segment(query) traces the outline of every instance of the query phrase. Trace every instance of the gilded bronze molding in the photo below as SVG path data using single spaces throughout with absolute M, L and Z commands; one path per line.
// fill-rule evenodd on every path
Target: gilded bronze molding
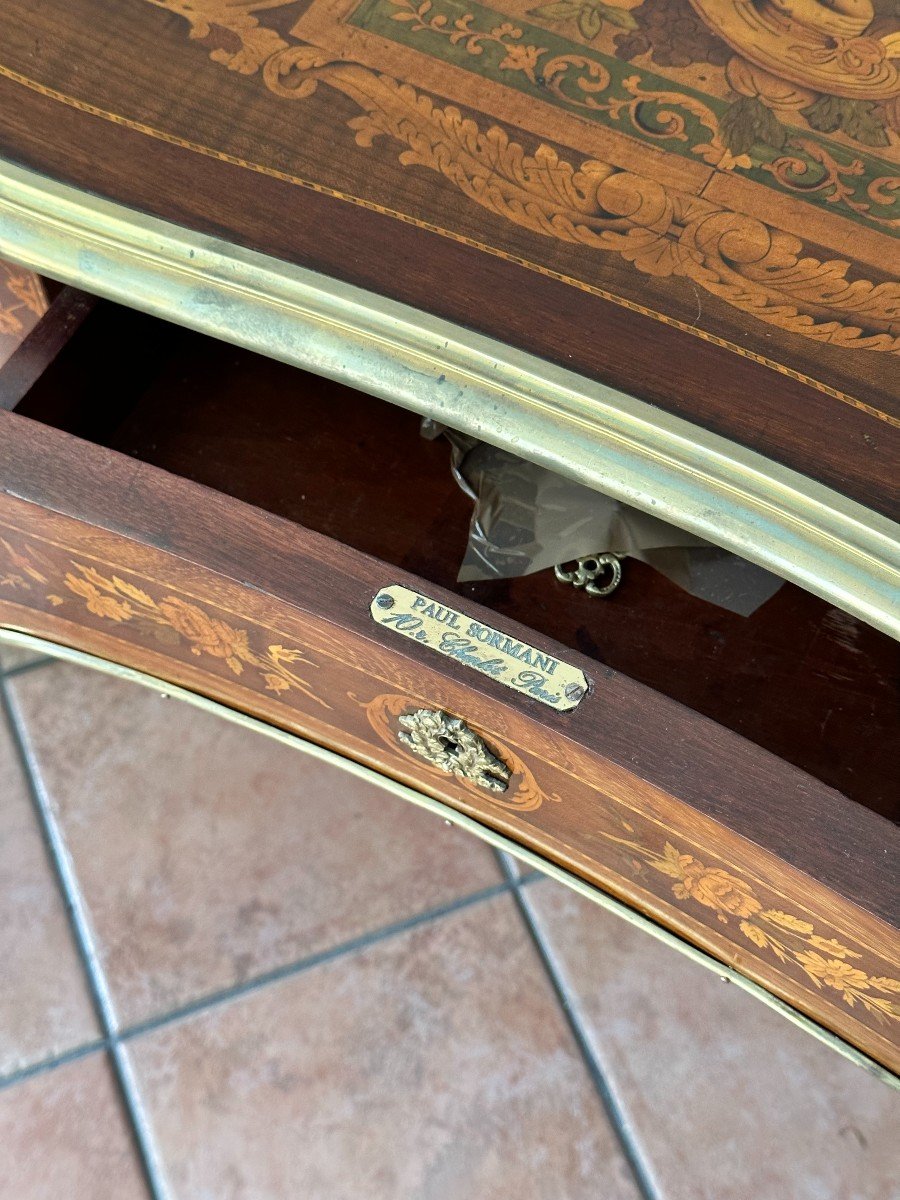
M 7 162 L 0 162 L 0 256 L 101 295 L 337 380 L 497 444 L 720 545 L 792 581 L 900 639 L 900 526 L 838 493 L 745 448 L 621 392 L 424 313 L 310 271 L 134 212 Z
M 618 256 L 633 269 L 654 276 L 684 276 L 696 287 L 755 318 L 802 336 L 849 348 L 891 352 L 898 350 L 900 339 L 889 329 L 897 301 L 897 286 L 848 277 L 849 264 L 841 258 L 818 259 L 802 241 L 775 227 L 630 170 L 596 159 L 567 161 L 551 145 L 540 144 L 532 157 L 498 125 L 480 125 L 413 86 L 407 78 L 356 61 L 355 52 L 335 51 L 332 42 L 348 15 L 334 0 L 318 0 L 300 18 L 288 41 L 262 22 L 255 12 L 289 6 L 292 0 L 148 0 L 185 18 L 192 38 L 217 41 L 216 30 L 228 35 L 227 43 L 209 49 L 212 60 L 244 75 L 256 75 L 272 94 L 289 101 L 306 100 L 322 84 L 342 93 L 363 113 L 349 122 L 358 144 L 371 148 L 381 136 L 401 146 L 399 161 L 441 173 L 471 201 L 491 213 L 542 236 Z M 563 108 L 596 117 L 603 110 L 618 123 L 625 111 L 635 118 L 628 126 L 630 137 L 646 132 L 637 110 L 656 108 L 658 129 L 651 137 L 668 145 L 667 130 L 680 139 L 688 116 L 700 125 L 700 142 L 692 148 L 710 164 L 732 169 L 751 165 L 747 153 L 732 154 L 715 112 L 698 98 L 674 90 L 643 89 L 639 75 L 629 75 L 616 95 L 609 69 L 575 42 L 553 51 L 528 39 L 546 37 L 546 29 L 518 27 L 519 13 L 500 8 L 462 10 L 439 0 L 388 0 L 384 21 L 377 26 L 382 38 L 403 30 L 420 52 L 426 44 L 439 59 L 448 46 L 464 48 L 468 65 L 487 72 L 485 46 L 493 44 L 501 49 L 498 77 L 532 86 L 534 96 L 554 98 Z M 892 228 L 894 220 L 872 214 L 877 198 L 891 195 L 898 178 L 885 166 L 886 173 L 867 178 L 867 200 L 852 200 L 843 177 L 867 174 L 858 157 L 853 171 L 835 160 L 827 147 L 814 142 L 791 142 L 792 153 L 772 163 L 769 184 L 788 187 L 796 176 L 805 182 L 794 191 L 808 201 L 829 187 L 828 202 L 847 214 Z M 878 59 L 883 70 L 847 71 L 847 62 L 859 57 L 852 48 L 822 61 L 823 46 L 816 40 L 780 68 L 767 21 L 754 29 L 754 39 L 769 30 L 769 57 L 764 62 L 776 74 L 776 87 L 796 72 L 805 53 L 819 60 L 819 70 L 804 82 L 843 89 L 841 93 L 883 99 L 896 87 L 897 70 L 886 58 Z M 710 28 L 725 36 L 746 21 L 747 13 L 724 16 L 713 5 L 695 5 Z M 776 48 L 804 32 L 800 22 L 785 22 L 774 38 Z M 745 58 L 735 57 L 732 86 L 753 71 Z M 828 184 L 810 185 L 807 173 L 826 164 Z M 745 254 L 733 254 L 735 239 L 753 247 Z

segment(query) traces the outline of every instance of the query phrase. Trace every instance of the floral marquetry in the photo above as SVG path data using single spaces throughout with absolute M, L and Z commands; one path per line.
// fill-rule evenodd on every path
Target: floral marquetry
M 149 627 L 154 639 L 163 645 L 184 642 L 195 657 L 209 656 L 223 661 L 232 674 L 240 676 L 247 666 L 259 673 L 267 690 L 278 693 L 296 689 L 323 707 L 329 707 L 297 670 L 297 665 L 315 669 L 317 665 L 298 649 L 272 644 L 259 651 L 251 646 L 248 631 L 234 626 L 182 596 L 164 595 L 156 600 L 146 591 L 114 574 L 105 575 L 92 566 L 74 560 L 63 578 L 64 588 L 84 603 L 86 611 L 114 624 L 133 622 Z M 48 584 L 48 580 L 35 564 L 43 556 L 30 545 L 25 552 L 14 550 L 6 540 L 0 540 L 13 566 L 24 574 L 10 573 L 0 580 L 0 586 L 30 588 L 34 584 Z M 66 604 L 66 596 L 47 591 L 46 599 L 56 609 Z
M 579 724 L 612 681 L 604 679 L 573 712 L 556 713 L 505 688 L 377 625 L 369 613 L 380 567 L 369 562 L 371 577 L 347 575 L 350 596 L 323 620 L 320 596 L 307 596 L 304 609 L 238 585 L 212 570 L 180 564 L 175 557 L 117 536 L 80 535 L 77 522 L 7 497 L 3 502 L 28 528 L 4 522 L 0 535 L 0 622 L 79 646 L 199 692 L 333 749 L 468 815 L 633 906 L 891 1064 L 900 1014 L 896 945 L 887 923 L 688 806 L 633 770 L 630 747 L 624 761 L 614 761 L 615 746 L 597 747 L 615 714 L 603 697 L 605 717 L 586 734 Z
M 900 1020 L 900 1006 L 889 997 L 900 992 L 900 979 L 872 978 L 845 960 L 863 957 L 834 938 L 826 938 L 814 933 L 815 926 L 810 922 L 780 910 L 766 910 L 747 881 L 717 867 L 708 867 L 689 854 L 682 853 L 667 841 L 662 854 L 632 843 L 630 847 L 655 870 L 678 880 L 672 886 L 673 895 L 682 900 L 691 900 L 713 910 L 721 923 L 727 925 L 732 917 L 743 918 L 737 926 L 742 934 L 757 947 L 771 952 L 780 962 L 795 962 L 817 987 L 827 986 L 841 993 L 843 1001 L 851 1007 L 859 1002 L 880 1019 Z M 800 946 L 814 947 L 804 951 Z
M 799 237 L 755 216 L 720 204 L 614 161 L 568 158 L 546 143 L 530 149 L 497 125 L 485 125 L 378 69 L 378 54 L 365 64 L 332 52 L 352 31 L 354 51 L 389 40 L 431 60 L 520 91 L 555 109 L 560 141 L 572 136 L 571 114 L 724 172 L 744 174 L 757 185 L 778 190 L 874 229 L 896 227 L 895 204 L 900 168 L 877 156 L 859 118 L 827 114 L 824 107 L 794 105 L 798 128 L 781 126 L 786 102 L 779 91 L 762 92 L 745 58 L 733 59 L 705 95 L 682 80 L 628 67 L 613 44 L 604 52 L 584 30 L 583 8 L 557 4 L 520 13 L 514 0 L 501 9 L 449 0 L 362 0 L 357 4 L 318 0 L 294 28 L 300 44 L 261 26 L 260 4 L 222 0 L 150 0 L 189 19 L 193 37 L 215 41 L 212 57 L 236 72 L 261 75 L 265 87 L 283 99 L 303 100 L 322 83 L 345 94 L 364 112 L 350 122 L 358 144 L 369 147 L 381 136 L 401 146 L 400 163 L 439 172 L 476 204 L 533 233 L 617 256 L 645 275 L 682 278 L 745 313 L 793 333 L 846 348 L 897 352 L 900 342 L 893 325 L 900 293 L 895 283 L 854 276 L 847 261 L 814 254 Z M 641 18 L 615 3 L 589 9 L 614 32 Z M 730 16 L 697 3 L 698 16 L 726 46 Z M 824 132 L 857 132 L 856 149 Z M 575 19 L 581 41 L 559 35 Z M 529 13 L 545 26 L 526 24 Z M 836 225 L 836 245 L 845 245 Z

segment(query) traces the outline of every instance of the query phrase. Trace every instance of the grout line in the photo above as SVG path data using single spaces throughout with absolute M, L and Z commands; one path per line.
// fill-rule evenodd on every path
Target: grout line
M 10 679 L 52 664 L 60 660 L 45 656 L 6 670 L 0 669 L 0 677 Z
M 512 886 L 525 887 L 548 877 L 541 871 L 535 868 L 528 871 L 524 874 L 519 874 L 516 883 Z
M 83 1058 L 91 1054 L 109 1048 L 108 1039 L 100 1038 L 17 1069 L 4 1076 L 0 1076 L 0 1091 L 39 1075 Z
M 643 1200 L 662 1200 L 640 1146 L 627 1118 L 615 1096 L 577 1011 L 576 1005 L 538 927 L 527 899 L 522 890 L 522 884 L 534 881 L 534 874 L 523 880 L 518 879 L 500 851 L 495 851 L 502 870 L 511 886 L 516 904 L 595 1088 L 608 1121 L 619 1143 Z
M 501 882 L 389 925 L 384 926 L 329 948 L 256 976 L 251 979 L 207 995 L 173 1010 L 122 1029 L 119 1036 L 122 1041 L 130 1040 L 258 990 L 270 984 L 293 977 L 357 951 L 362 950 L 426 924 L 514 890 L 508 882 Z
M 289 978 L 316 967 L 471 906 L 514 891 L 509 882 L 501 882 L 438 907 L 430 909 L 399 922 L 374 930 L 329 949 L 293 962 L 233 986 L 208 995 L 178 1008 L 119 1030 L 114 1038 L 103 1038 L 30 1065 L 0 1078 L 0 1091 L 35 1075 L 49 1071 L 104 1048 L 112 1050 L 113 1043 L 129 1041 L 254 991 L 285 978 Z M 529 883 L 542 875 L 533 872 L 523 883 Z
M 126 1113 L 142 1171 L 152 1200 L 167 1200 L 168 1195 L 147 1122 L 124 1050 L 117 1038 L 114 1009 L 103 972 L 94 946 L 87 914 L 81 898 L 74 869 L 33 756 L 28 746 L 22 723 L 15 709 L 4 678 L 0 678 L 0 713 L 4 715 L 27 782 L 35 813 L 65 905 L 73 935 L 85 974 L 90 996 L 108 1048 L 116 1082 Z

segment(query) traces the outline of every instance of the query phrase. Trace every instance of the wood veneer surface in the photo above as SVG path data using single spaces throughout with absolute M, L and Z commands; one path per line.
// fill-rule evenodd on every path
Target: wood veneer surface
M 458 585 L 455 577 L 465 544 L 471 505 L 451 479 L 446 445 L 423 440 L 414 415 L 262 357 L 104 303 L 36 386 L 20 411 L 290 519 L 480 602 L 658 690 L 743 735 L 877 812 L 900 820 L 895 761 L 900 724 L 900 645 L 854 618 L 788 583 L 750 618 L 742 618 L 692 597 L 641 563 L 628 563 L 624 586 L 609 600 L 592 599 L 555 581 L 549 572 L 493 583 Z
M 193 689 L 323 744 L 453 806 L 606 890 L 741 971 L 893 1070 L 900 1067 L 895 997 L 900 960 L 896 827 L 756 746 L 636 682 L 505 618 L 508 635 L 564 657 L 591 680 L 590 692 L 576 710 L 560 714 L 371 621 L 370 599 L 386 581 L 420 588 L 419 578 L 237 500 L 13 414 L 0 414 L 0 521 L 4 576 L 16 584 L 0 591 L 0 623 L 30 630 Z M 424 705 L 460 714 L 511 767 L 509 794 L 498 796 L 432 768 L 398 740 L 398 715 Z M 488 610 L 466 604 L 474 619 L 493 620 Z M 452 595 L 428 583 L 439 603 L 452 603 Z
M 791 78 L 800 109 L 778 109 L 775 133 L 753 41 L 735 50 L 732 6 L 655 0 L 633 10 L 633 34 L 605 21 L 595 36 L 548 19 L 518 0 L 496 0 L 494 9 L 439 0 L 454 9 L 447 21 L 512 22 L 526 30 L 507 55 L 492 41 L 455 43 L 415 16 L 406 0 L 247 3 L 203 0 L 187 9 L 176 0 L 7 0 L 0 15 L 0 155 L 195 230 L 273 254 L 454 320 L 635 394 L 799 470 L 888 515 L 900 514 L 900 421 L 892 216 L 883 206 L 897 205 L 897 134 L 882 121 L 882 99 L 858 95 L 872 130 L 861 143 L 844 129 L 830 134 L 818 113 L 847 91 L 827 33 L 828 5 L 808 32 L 832 71 L 804 89 L 787 55 L 795 29 L 767 65 L 768 78 Z M 595 63 L 586 107 L 560 101 L 550 64 L 529 65 L 529 46 L 558 45 L 560 51 Z M 644 91 L 662 88 L 676 113 L 670 135 L 654 126 L 655 100 L 634 111 L 614 98 L 632 75 Z M 890 13 L 877 12 L 864 34 L 874 46 L 896 29 Z M 733 139 L 756 102 L 756 141 L 740 149 Z M 710 115 L 696 128 L 682 106 L 687 87 Z M 694 28 L 672 51 L 664 30 Z M 541 165 L 516 174 L 519 151 Z M 601 67 L 617 82 L 599 88 Z M 478 184 L 490 168 L 495 187 Z M 677 52 L 689 65 L 666 64 Z M 727 80 L 744 79 L 738 95 Z

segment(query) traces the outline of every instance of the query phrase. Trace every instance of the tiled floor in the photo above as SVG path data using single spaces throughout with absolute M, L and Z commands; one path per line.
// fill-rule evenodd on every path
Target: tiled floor
M 490 850 L 434 817 L 275 743 L 133 685 L 4 649 L 0 740 L 0 1200 L 676 1200 L 896 1200 L 900 1195 L 900 1096 L 732 986 L 555 884 L 527 875 L 513 878 Z

